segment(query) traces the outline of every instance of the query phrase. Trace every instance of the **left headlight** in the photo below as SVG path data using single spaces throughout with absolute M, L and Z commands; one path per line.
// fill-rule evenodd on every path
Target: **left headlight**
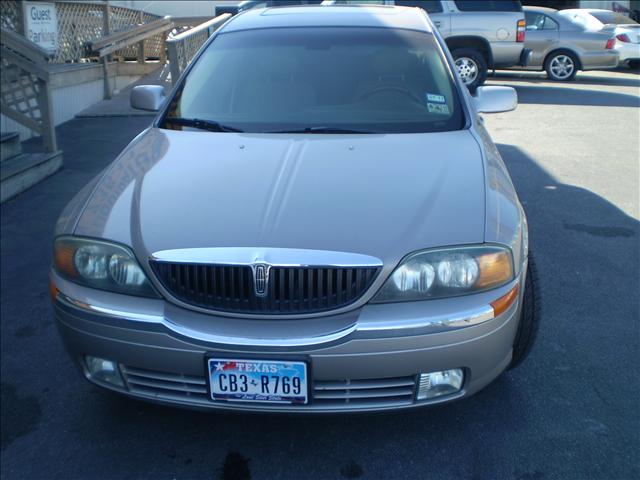
M 93 288 L 131 295 L 150 297 L 159 297 L 148 280 L 131 251 L 126 247 L 109 242 L 77 237 L 58 237 L 54 243 L 54 267 L 57 273 L 70 281 Z
M 501 286 L 514 279 L 513 259 L 510 250 L 497 246 L 481 245 L 483 246 L 450 248 L 417 252 L 406 257 L 394 271 L 371 302 L 379 303 L 423 300 L 456 296 L 484 291 Z

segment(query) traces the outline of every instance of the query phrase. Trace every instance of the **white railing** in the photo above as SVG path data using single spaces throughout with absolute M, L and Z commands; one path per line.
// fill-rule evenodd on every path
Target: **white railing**
M 49 152 L 55 152 L 57 147 L 49 82 L 48 52 L 13 31 L 1 28 L 0 39 L 1 63 L 2 74 L 0 78 L 0 107 L 2 114 L 8 117 L 42 136 L 45 150 Z
M 225 13 L 175 36 L 171 36 L 166 40 L 172 83 L 175 85 L 178 79 L 189 63 L 209 37 L 233 15 Z

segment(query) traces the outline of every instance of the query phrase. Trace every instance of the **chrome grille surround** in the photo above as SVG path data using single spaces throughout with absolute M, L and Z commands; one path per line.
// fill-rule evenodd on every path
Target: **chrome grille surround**
M 371 288 L 382 268 L 382 263 L 373 257 L 349 253 L 290 249 L 216 248 L 165 251 L 154 253 L 149 262 L 150 268 L 164 289 L 180 302 L 200 308 L 221 312 L 266 315 L 310 314 L 340 309 L 357 301 Z
M 193 406 L 210 407 L 218 405 L 239 408 L 262 408 L 290 410 L 349 410 L 389 408 L 401 406 L 408 406 L 414 403 L 416 378 L 412 376 L 380 379 L 335 380 L 331 381 L 315 379 L 309 405 L 264 405 L 253 403 L 215 402 L 209 399 L 205 377 L 161 372 L 121 365 L 120 367 L 129 391 L 134 394 L 161 401 L 176 402 Z

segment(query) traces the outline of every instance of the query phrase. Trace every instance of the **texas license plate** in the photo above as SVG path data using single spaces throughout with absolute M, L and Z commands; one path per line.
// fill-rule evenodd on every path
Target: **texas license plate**
M 298 361 L 287 361 L 244 359 L 216 358 L 209 357 L 207 363 L 207 367 L 211 399 L 215 401 L 232 401 L 265 403 L 304 404 L 308 403 L 307 363 Z

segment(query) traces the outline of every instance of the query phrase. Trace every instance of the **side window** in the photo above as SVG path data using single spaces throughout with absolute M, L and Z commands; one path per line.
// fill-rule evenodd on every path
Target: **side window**
M 395 4 L 401 6 L 422 8 L 424 10 L 428 13 L 439 13 L 443 12 L 443 9 L 440 0 L 433 0 L 411 1 L 396 1 Z
M 456 7 L 461 11 L 475 12 L 488 11 L 497 11 L 522 12 L 522 6 L 520 0 L 454 0 Z
M 528 31 L 535 31 L 542 30 L 544 27 L 545 19 L 545 15 L 536 12 L 528 11 L 526 13 L 525 11 L 526 29 Z
M 555 31 L 559 30 L 559 26 L 557 22 L 551 18 L 545 15 L 544 18 L 544 25 L 543 29 L 548 31 L 549 30 Z

